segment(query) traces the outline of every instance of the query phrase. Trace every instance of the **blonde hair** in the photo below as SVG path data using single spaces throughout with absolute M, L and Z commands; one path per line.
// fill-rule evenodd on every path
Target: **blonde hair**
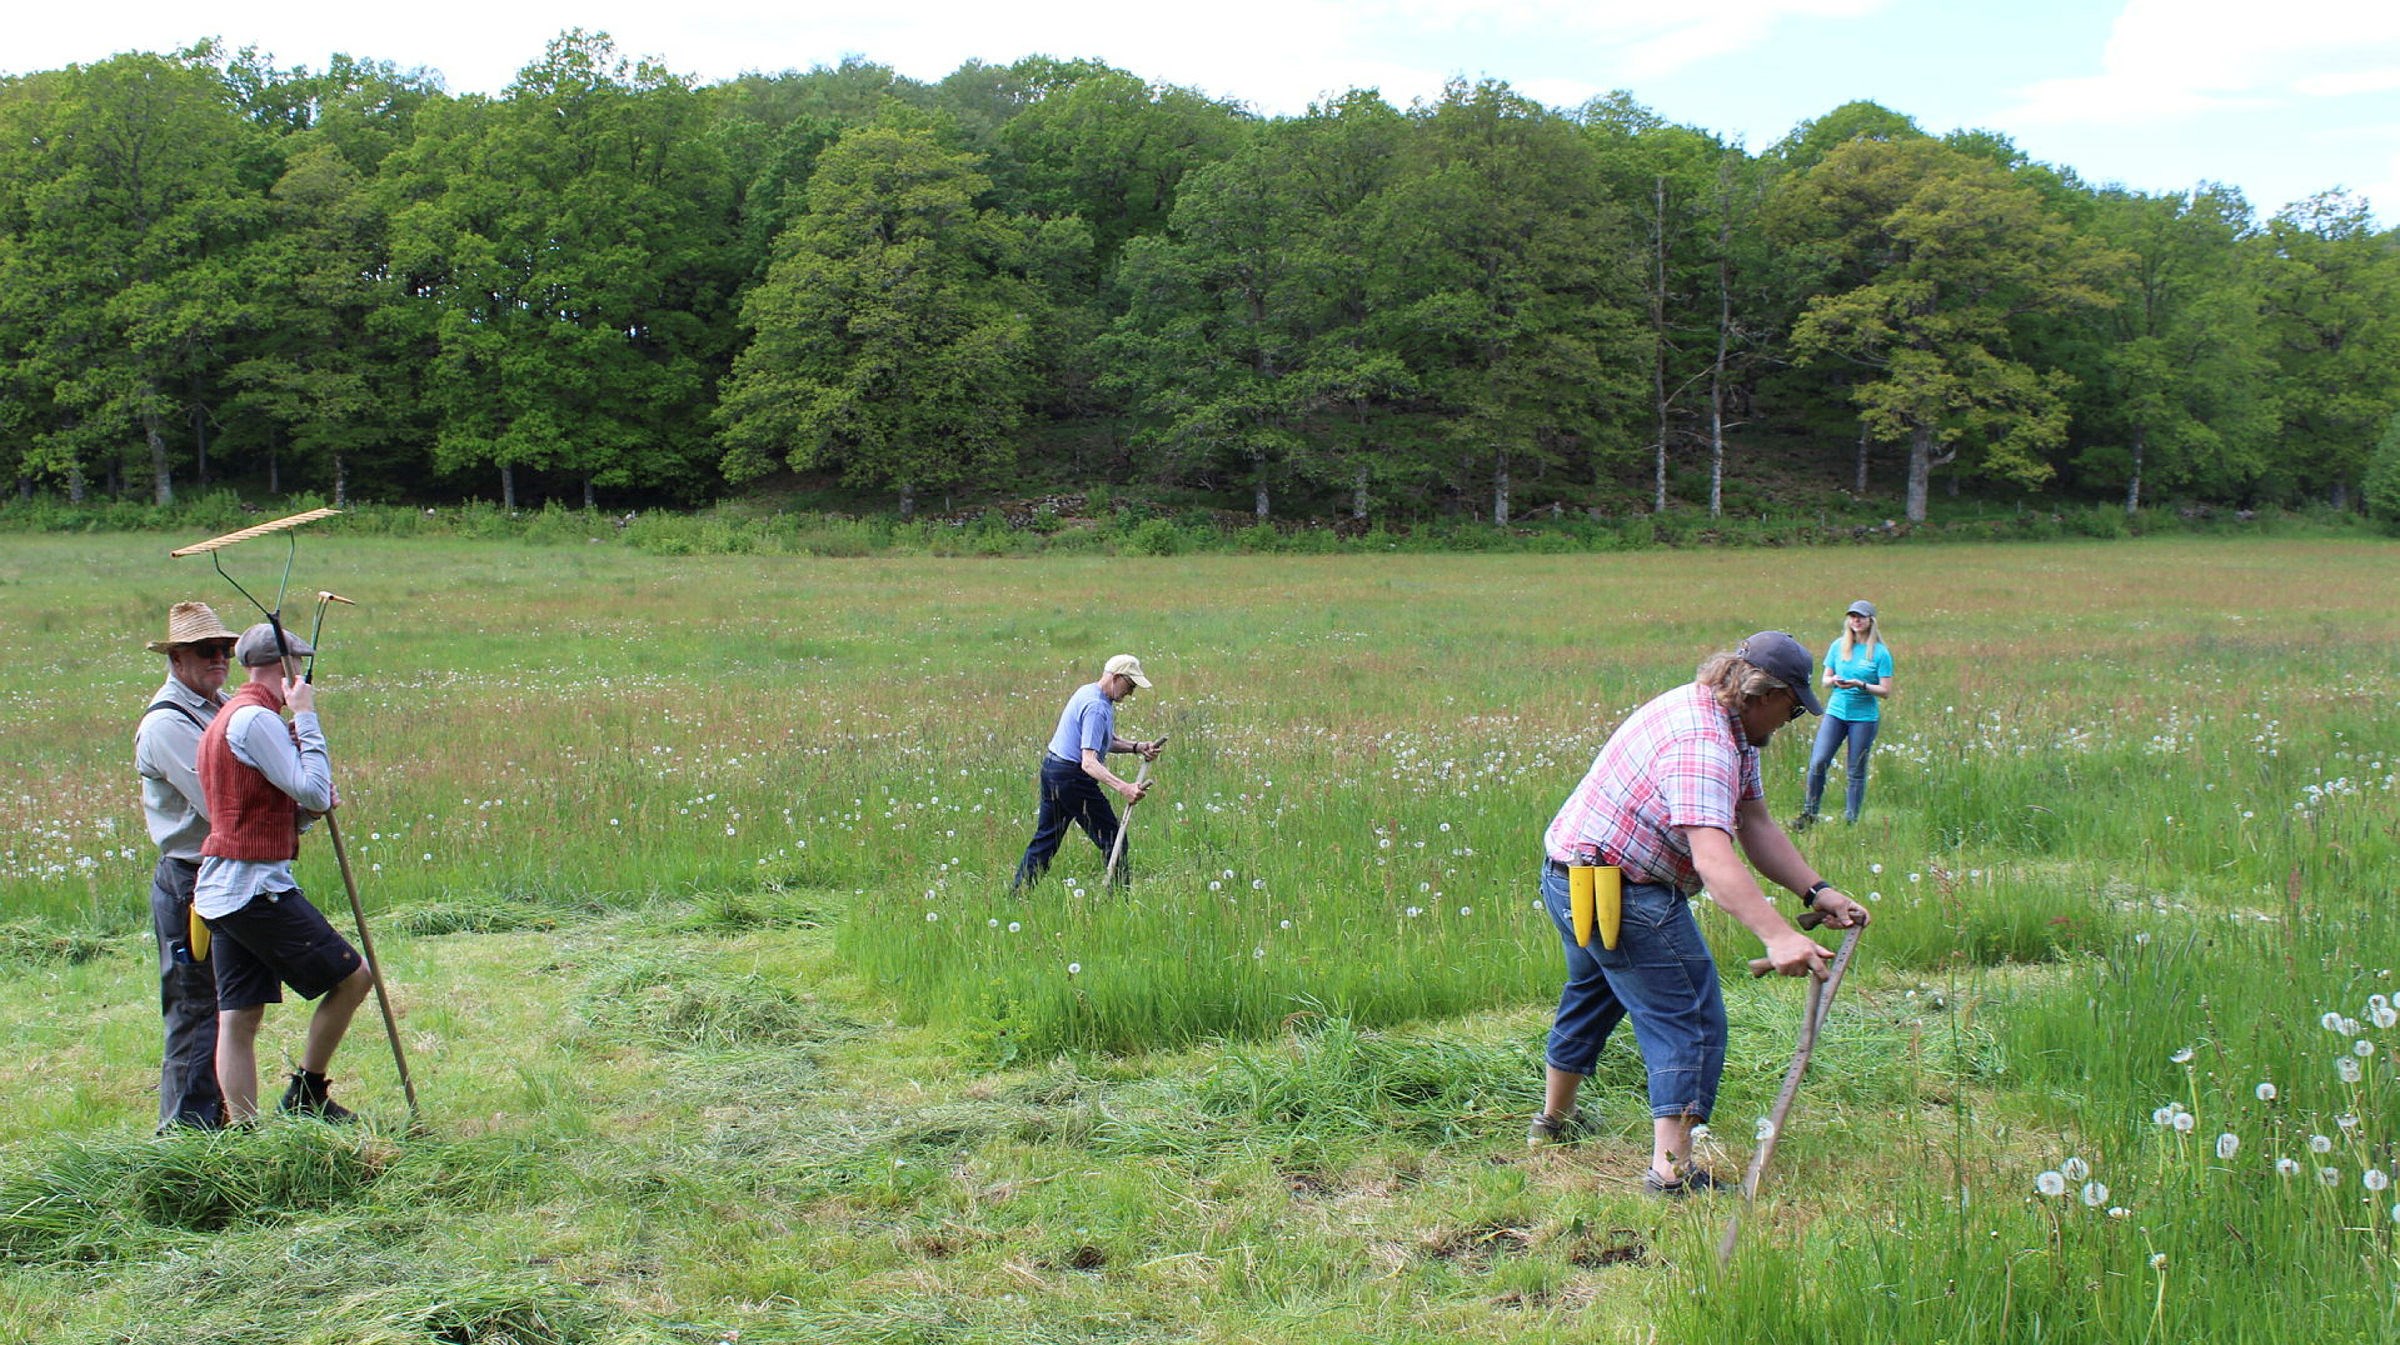
M 1848 625 L 1848 615 L 1846 611 L 1839 642 L 1841 657 L 1848 658 L 1853 655 L 1856 645 Z M 1870 616 L 1866 640 L 1870 648 L 1880 644 L 1885 644 L 1880 633 L 1880 617 Z
M 1750 704 L 1777 690 L 1788 689 L 1784 682 L 1732 652 L 1721 652 L 1711 656 L 1700 665 L 1696 673 L 1696 680 L 1708 689 L 1721 708 L 1737 714 L 1746 711 Z

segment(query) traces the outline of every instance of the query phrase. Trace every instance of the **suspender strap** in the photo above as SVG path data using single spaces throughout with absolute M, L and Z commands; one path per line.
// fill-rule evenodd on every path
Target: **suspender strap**
M 195 728 L 205 732 L 206 725 L 184 705 L 168 700 L 161 700 L 146 707 L 139 719 L 145 719 L 151 714 L 161 710 L 172 710 L 186 718 Z

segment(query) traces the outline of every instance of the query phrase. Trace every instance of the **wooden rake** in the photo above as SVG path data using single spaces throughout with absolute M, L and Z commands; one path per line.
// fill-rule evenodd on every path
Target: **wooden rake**
M 1743 1206 L 1730 1215 L 1718 1249 L 1720 1269 L 1729 1267 L 1738 1238 L 1742 1210 L 1754 1204 L 1767 1165 L 1782 1134 L 1799 1087 L 1807 1071 L 1817 1037 L 1838 988 L 1854 955 L 1864 925 L 1850 926 L 1830 966 L 1822 977 L 1812 977 L 1796 1051 L 1740 1187 Z M 1773 971 L 1772 963 L 1762 957 L 1749 963 L 1753 976 L 1764 976 Z M 1812 910 L 1800 918 L 1802 928 L 1813 928 L 1823 923 L 1823 917 Z

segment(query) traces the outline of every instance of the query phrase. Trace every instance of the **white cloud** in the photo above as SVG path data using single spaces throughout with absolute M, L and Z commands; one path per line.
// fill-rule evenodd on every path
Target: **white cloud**
M 2015 124 L 2133 124 L 2177 121 L 2211 110 L 2279 103 L 2295 94 L 2330 96 L 2387 89 L 2400 57 L 2400 6 L 2389 0 L 2284 0 L 2267 11 L 2246 0 L 2127 0 L 2103 52 L 2101 74 L 2042 81 L 2020 91 L 2021 103 L 2004 117 Z

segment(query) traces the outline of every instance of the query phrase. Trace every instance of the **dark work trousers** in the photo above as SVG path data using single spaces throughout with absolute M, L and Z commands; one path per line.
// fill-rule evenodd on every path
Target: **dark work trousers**
M 1039 808 L 1034 834 L 1025 851 L 1011 884 L 1011 891 L 1037 883 L 1052 862 L 1071 824 L 1080 825 L 1105 857 L 1116 840 L 1120 825 L 1101 785 L 1085 773 L 1080 763 L 1064 761 L 1045 752 L 1039 774 Z M 1131 856 L 1121 856 L 1114 879 L 1119 885 L 1127 881 Z
M 192 959 L 188 918 L 199 863 L 162 856 L 154 873 L 151 902 L 159 959 L 164 1040 L 164 1052 L 160 1083 L 160 1126 L 183 1125 L 213 1128 L 222 1123 L 222 1102 L 215 1066 L 218 1008 L 213 967 Z

